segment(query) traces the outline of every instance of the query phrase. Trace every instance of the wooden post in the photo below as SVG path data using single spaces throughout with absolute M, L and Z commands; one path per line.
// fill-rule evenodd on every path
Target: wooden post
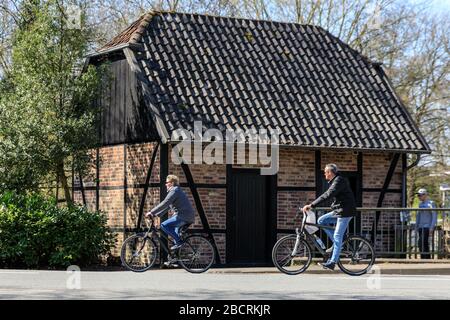
M 139 214 L 137 223 L 136 227 L 138 230 L 140 229 L 143 216 L 143 214 L 146 198 L 148 192 L 151 176 L 158 151 L 159 147 L 159 142 L 154 149 L 153 151 L 151 160 L 150 165 L 147 172 L 146 183 L 145 181 L 144 191 L 141 200 L 139 210 Z

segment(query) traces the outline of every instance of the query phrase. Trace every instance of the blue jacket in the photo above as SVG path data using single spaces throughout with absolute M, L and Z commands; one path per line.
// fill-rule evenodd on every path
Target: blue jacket
M 435 211 L 418 211 L 416 219 L 416 228 L 434 228 L 436 227 L 437 219 L 437 212 Z M 436 206 L 434 202 L 430 200 L 427 200 L 419 203 L 419 208 L 436 208 Z
M 179 186 L 174 186 L 168 193 L 164 200 L 157 206 L 150 211 L 152 215 L 158 216 L 165 213 L 170 209 L 173 209 L 178 216 L 178 218 L 185 221 L 189 223 L 193 223 L 195 219 L 195 213 L 190 201 L 187 196 Z

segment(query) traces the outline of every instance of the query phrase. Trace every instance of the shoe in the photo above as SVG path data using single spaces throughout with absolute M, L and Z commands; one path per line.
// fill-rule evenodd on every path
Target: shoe
M 176 250 L 179 249 L 182 245 L 184 243 L 179 243 L 181 244 L 177 244 L 173 245 L 170 249 L 172 250 Z
M 324 269 L 333 270 L 335 269 L 335 263 L 333 262 L 327 262 L 325 263 L 319 263 L 319 265 L 321 265 Z
M 173 268 L 177 268 L 178 266 L 179 265 L 172 261 L 167 261 L 163 263 L 163 267 L 164 269 Z

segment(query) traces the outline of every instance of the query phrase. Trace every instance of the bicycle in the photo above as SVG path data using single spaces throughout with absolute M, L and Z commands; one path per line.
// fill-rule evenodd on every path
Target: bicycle
M 190 223 L 181 227 L 179 232 L 182 243 L 181 247 L 171 252 L 164 242 L 160 242 L 160 247 L 169 255 L 168 266 L 179 264 L 187 271 L 193 273 L 201 273 L 205 272 L 211 267 L 215 260 L 215 254 L 213 246 L 207 238 L 199 234 L 186 235 Z M 151 222 L 148 226 L 145 232 L 135 234 L 126 239 L 122 245 L 120 257 L 123 265 L 129 270 L 136 272 L 143 272 L 148 270 L 155 264 L 159 252 L 157 243 L 161 237 L 169 241 L 168 236 L 163 232 L 159 232 L 154 223 L 154 218 L 151 218 Z
M 311 247 L 308 243 L 312 243 L 314 246 L 323 257 L 325 262 L 329 255 L 325 250 L 317 241 L 313 235 L 305 231 L 305 226 L 312 226 L 321 229 L 327 229 L 334 230 L 334 226 L 328 226 L 307 222 L 306 221 L 308 215 L 304 213 L 301 228 L 296 228 L 296 234 L 285 236 L 279 239 L 274 246 L 272 252 L 272 259 L 275 266 L 282 272 L 289 275 L 296 275 L 305 271 L 310 265 L 312 260 Z M 337 264 L 344 273 L 354 276 L 359 276 L 368 272 L 375 262 L 375 252 L 370 242 L 366 239 L 357 235 L 346 235 L 343 242 L 339 260 Z M 301 208 L 294 218 L 296 219 L 300 216 Z

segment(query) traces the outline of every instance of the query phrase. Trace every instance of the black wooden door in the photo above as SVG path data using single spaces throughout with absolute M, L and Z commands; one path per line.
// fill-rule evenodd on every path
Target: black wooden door
M 230 249 L 228 262 L 238 264 L 262 264 L 267 262 L 269 224 L 268 217 L 269 202 L 268 177 L 260 175 L 260 170 L 244 169 L 233 170 L 232 180 L 231 209 L 227 236 L 227 242 L 230 241 Z

